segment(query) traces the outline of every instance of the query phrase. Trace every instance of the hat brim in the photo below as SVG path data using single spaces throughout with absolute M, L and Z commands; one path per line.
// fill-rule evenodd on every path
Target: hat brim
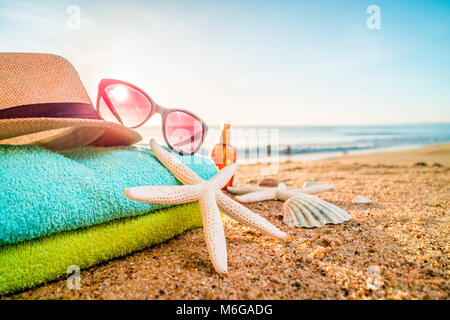
M 0 120 L 0 144 L 8 144 L 19 145 L 34 144 L 42 146 L 52 150 L 64 150 L 71 149 L 88 145 L 103 146 L 129 146 L 142 140 L 142 136 L 136 131 L 120 124 L 102 120 L 86 119 L 62 118 L 22 118 L 20 119 L 4 119 Z

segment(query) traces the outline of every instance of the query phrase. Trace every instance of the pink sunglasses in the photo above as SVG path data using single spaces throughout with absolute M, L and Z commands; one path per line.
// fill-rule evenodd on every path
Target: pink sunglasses
M 152 98 L 141 89 L 129 83 L 122 81 L 110 79 L 102 79 L 99 85 L 97 100 L 97 110 L 101 118 L 107 121 L 118 122 L 128 127 L 136 128 L 141 126 L 156 113 L 162 114 L 162 127 L 164 139 L 169 147 L 180 154 L 185 155 L 190 155 L 196 152 L 200 147 L 205 137 L 208 128 L 202 120 L 192 113 L 188 111 L 180 109 L 165 108 L 155 103 Z

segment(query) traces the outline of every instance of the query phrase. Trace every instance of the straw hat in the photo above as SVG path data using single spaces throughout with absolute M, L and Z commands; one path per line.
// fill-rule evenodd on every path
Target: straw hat
M 134 144 L 142 139 L 139 133 L 120 124 L 101 120 L 92 104 L 75 68 L 64 58 L 51 54 L 29 53 L 0 53 L 0 144 L 12 144 L 16 145 L 35 144 L 54 150 L 70 149 L 87 145 L 109 146 L 128 145 Z

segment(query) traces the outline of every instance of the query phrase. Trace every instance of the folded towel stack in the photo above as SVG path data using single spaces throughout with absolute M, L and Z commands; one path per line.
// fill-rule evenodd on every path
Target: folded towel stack
M 175 185 L 180 184 L 173 176 L 156 158 L 150 149 L 142 147 L 97 148 L 89 147 L 63 153 L 56 153 L 34 146 L 0 146 L 0 294 L 6 294 L 25 289 L 43 282 L 56 279 L 66 274 L 68 266 L 74 265 L 84 268 L 115 258 L 166 240 L 188 229 L 201 226 L 201 216 L 197 203 L 172 207 L 131 201 L 125 197 L 123 190 L 127 187 L 143 185 Z M 209 159 L 198 156 L 179 158 L 204 179 L 208 179 L 218 171 Z

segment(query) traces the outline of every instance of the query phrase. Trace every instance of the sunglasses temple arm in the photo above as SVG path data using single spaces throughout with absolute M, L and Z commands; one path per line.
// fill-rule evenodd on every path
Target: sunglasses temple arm
M 187 139 L 176 144 L 174 145 L 177 146 L 181 146 L 195 141 L 197 137 L 198 138 L 201 134 L 202 136 L 202 133 L 198 133 L 196 134 L 188 139 Z
M 102 93 L 102 97 L 104 100 L 106 104 L 110 110 L 120 123 L 123 124 L 123 122 L 122 120 L 116 111 L 108 96 L 104 93 Z

